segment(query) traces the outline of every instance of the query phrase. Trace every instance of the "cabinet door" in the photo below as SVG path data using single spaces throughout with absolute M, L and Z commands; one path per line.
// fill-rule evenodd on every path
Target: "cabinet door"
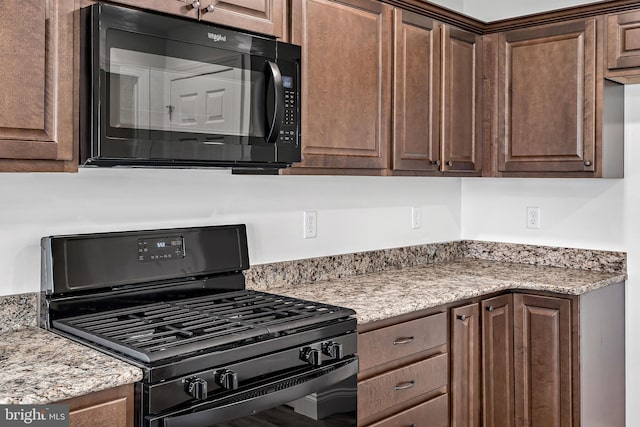
M 199 7 L 203 2 L 197 2 L 194 0 L 112 0 L 113 2 L 137 7 L 143 9 L 177 15 L 194 19 L 198 19 L 199 13 Z
M 569 427 L 573 425 L 572 388 L 572 334 L 571 303 L 568 299 L 530 295 L 514 294 L 514 337 L 515 355 L 514 364 L 516 381 L 515 386 L 515 405 L 516 426 Z
M 607 16 L 607 68 L 610 70 L 639 67 L 640 69 L 640 11 L 634 11 L 613 15 Z
M 249 31 L 271 35 L 282 39 L 286 35 L 286 30 L 285 26 L 286 22 L 286 0 L 200 0 L 201 14 L 201 19 L 205 21 L 234 27 Z
M 482 356 L 483 378 L 483 427 L 512 427 L 514 423 L 513 335 L 513 324 L 512 295 L 508 294 L 481 301 L 482 317 Z
M 0 171 L 23 170 L 77 170 L 77 163 L 72 161 L 76 156 L 74 129 L 77 123 L 74 107 L 74 62 L 77 56 L 74 52 L 74 0 L 43 1 L 39 0 L 1 0 L 0 5 L 0 78 L 2 85 L 0 100 Z
M 498 171 L 503 172 L 593 172 L 595 167 L 596 131 L 595 127 L 596 109 L 596 18 L 587 20 L 511 31 L 499 35 L 499 88 L 498 115 L 500 122 L 498 132 Z
M 134 423 L 134 386 L 131 384 L 118 387 L 98 392 L 61 402 L 69 405 L 70 410 L 69 417 L 69 423 L 70 427 L 84 427 L 88 426 L 97 427 L 133 427 Z
M 393 134 L 393 170 L 438 171 L 440 162 L 439 114 L 440 108 L 440 25 L 427 17 L 399 9 L 394 9 L 395 28 L 394 47 L 394 92 L 393 109 L 394 113 Z
M 480 336 L 480 311 L 479 304 L 474 303 L 465 306 L 452 309 L 451 314 L 451 347 L 450 352 L 451 368 L 450 390 L 451 400 L 451 427 L 481 427 L 480 408 L 481 395 L 480 382 L 481 367 Z
M 480 36 L 448 26 L 443 26 L 442 87 L 442 128 L 441 132 L 442 148 L 442 171 L 479 173 L 481 166 L 482 152 L 481 147 L 482 136 L 481 113 L 482 75 L 482 57 Z
M 391 50 L 392 6 L 373 0 L 294 0 L 292 4 L 292 42 L 302 46 L 302 73 L 303 77 L 302 98 L 302 149 L 303 161 L 297 166 L 332 168 L 353 168 L 386 169 L 389 163 L 391 70 Z

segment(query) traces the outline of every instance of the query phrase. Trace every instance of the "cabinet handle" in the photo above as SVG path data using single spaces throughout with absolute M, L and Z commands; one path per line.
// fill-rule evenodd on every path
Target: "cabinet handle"
M 191 10 L 192 9 L 196 9 L 200 7 L 200 2 L 197 0 L 191 1 L 185 0 L 186 5 L 187 9 Z
M 413 380 L 410 381 L 402 383 L 399 384 L 394 387 L 394 390 L 399 391 L 399 390 L 403 390 L 411 388 L 415 385 L 415 381 Z
M 446 165 L 450 167 L 453 165 L 453 162 L 450 160 L 446 162 Z
M 493 306 L 490 306 L 486 307 L 486 309 L 489 313 L 490 312 L 494 311 L 494 307 Z
M 434 165 L 439 166 L 441 165 L 441 161 L 440 160 L 436 160 L 431 163 L 436 164 Z
M 588 167 L 589 166 L 591 166 L 591 162 L 587 160 L 587 161 L 584 162 L 584 165 Z
M 209 5 L 202 9 L 201 10 L 202 13 L 213 13 L 215 8 L 213 4 L 209 4 Z
M 457 315 L 457 319 L 463 321 L 464 321 L 472 316 L 466 316 L 468 315 L 460 314 L 462 315 Z
M 413 337 L 415 336 L 411 336 L 409 337 L 405 337 L 397 338 L 393 343 L 394 345 L 407 344 L 413 342 L 415 338 Z

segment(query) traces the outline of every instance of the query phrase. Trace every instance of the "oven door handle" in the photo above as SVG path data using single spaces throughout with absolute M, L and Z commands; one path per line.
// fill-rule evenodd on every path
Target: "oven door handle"
M 216 425 L 220 423 L 253 415 L 265 410 L 276 407 L 324 389 L 358 374 L 358 360 L 354 357 L 353 359 L 332 364 L 328 369 L 325 365 L 304 375 L 315 377 L 298 384 L 296 379 L 283 379 L 269 386 L 273 391 L 266 394 L 251 393 L 255 390 L 249 390 L 238 394 L 238 399 L 232 398 L 230 403 L 225 403 L 226 398 L 221 399 L 220 403 L 213 401 L 203 405 L 201 409 L 195 408 L 190 408 L 187 413 L 165 416 L 160 418 L 160 423 L 155 424 L 152 419 L 150 425 L 159 425 L 165 427 L 204 427 Z M 243 394 L 248 394 L 247 398 L 241 398 Z M 357 387 L 356 380 L 352 387 Z M 325 369 L 326 373 L 320 374 Z
M 266 61 L 268 78 L 273 82 L 274 92 L 274 110 L 272 119 L 268 121 L 269 127 L 269 131 L 267 137 L 266 142 L 270 144 L 275 143 L 279 135 L 284 112 L 284 91 L 280 69 L 276 63 L 271 61 Z M 269 96 L 266 97 L 266 102 L 269 102 Z M 267 112 L 269 109 L 267 105 Z

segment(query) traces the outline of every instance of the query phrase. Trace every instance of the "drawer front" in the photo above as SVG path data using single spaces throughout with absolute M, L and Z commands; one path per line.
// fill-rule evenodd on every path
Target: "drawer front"
M 444 394 L 392 416 L 370 425 L 368 427 L 395 427 L 402 426 L 425 427 L 448 427 L 448 395 Z
M 358 383 L 358 412 L 359 418 L 363 419 L 377 413 L 434 390 L 447 384 L 448 370 L 448 354 L 441 354 L 422 361 L 379 375 Z
M 358 353 L 360 361 L 360 371 L 364 371 L 370 368 L 435 347 L 446 344 L 447 324 L 447 313 L 439 313 L 434 315 L 360 334 L 358 338 Z

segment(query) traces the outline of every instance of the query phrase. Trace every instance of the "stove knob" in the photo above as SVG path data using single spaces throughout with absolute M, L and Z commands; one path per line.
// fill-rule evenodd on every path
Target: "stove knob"
M 300 355 L 300 359 L 308 363 L 313 366 L 321 366 L 321 354 L 319 350 L 307 347 L 302 349 Z
M 237 373 L 231 370 L 224 369 L 216 373 L 216 381 L 219 386 L 227 390 L 236 390 L 238 387 L 238 377 Z
M 204 379 L 195 377 L 194 378 L 190 378 L 185 381 L 185 391 L 192 396 L 195 400 L 205 400 L 207 397 L 207 383 Z
M 334 341 L 330 341 L 323 344 L 322 349 L 324 354 L 333 358 L 334 359 L 341 359 L 344 357 L 343 348 L 342 344 L 333 342 Z

